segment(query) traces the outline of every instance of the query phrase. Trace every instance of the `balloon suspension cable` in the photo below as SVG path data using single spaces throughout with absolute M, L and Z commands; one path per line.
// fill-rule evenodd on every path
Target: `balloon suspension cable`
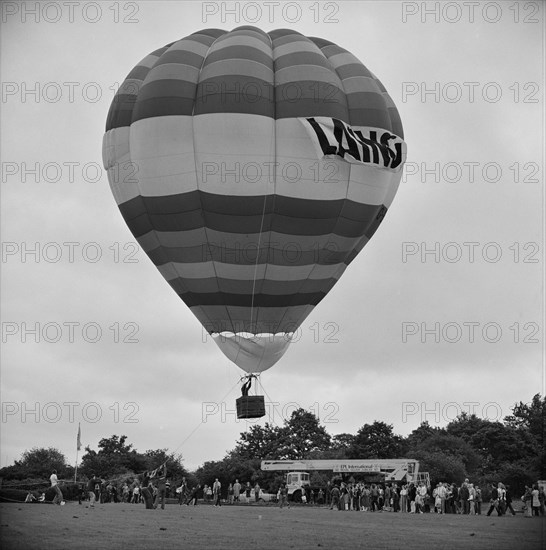
M 265 211 L 267 200 L 267 195 L 264 195 L 264 199 L 263 204 L 260 228 L 257 246 L 257 254 L 254 269 L 251 302 L 250 319 L 249 330 L 252 330 L 252 326 L 254 309 L 254 302 L 256 283 L 258 264 L 259 266 L 260 253 L 261 239 L 263 230 L 263 226 L 265 217 Z
M 178 446 L 173 452 L 173 454 L 177 452 L 193 435 L 206 421 L 202 416 L 201 420 L 194 428 L 185 438 Z M 238 382 L 232 386 L 229 390 L 218 402 L 223 403 L 229 395 L 235 388 L 238 384 Z
M 260 380 L 259 382 L 260 384 L 261 391 L 264 393 L 268 400 L 268 403 L 272 406 L 270 407 L 266 407 L 268 410 L 268 416 L 271 424 L 275 426 L 277 425 L 274 419 L 275 416 L 274 403 L 270 396 L 267 393 Z

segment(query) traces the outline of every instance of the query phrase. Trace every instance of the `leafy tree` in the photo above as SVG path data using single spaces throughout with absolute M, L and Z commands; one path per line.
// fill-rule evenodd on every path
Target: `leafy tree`
M 261 472 L 259 468 L 261 461 L 241 460 L 236 456 L 228 456 L 220 461 L 207 461 L 195 471 L 198 480 L 202 484 L 212 485 L 216 477 L 222 484 L 222 489 L 223 493 L 227 494 L 227 485 L 237 479 L 243 484 L 249 481 L 253 485 L 257 481 Z
M 86 453 L 82 457 L 80 472 L 89 477 L 94 474 L 104 478 L 146 470 L 145 461 L 138 457 L 136 451 L 132 448 L 132 444 L 126 444 L 127 436 L 123 435 L 121 436 L 113 435 L 109 438 L 103 438 L 98 442 L 99 451 L 94 451 L 88 445 L 85 449 Z
M 12 466 L 5 467 L 0 470 L 0 476 L 7 480 L 12 479 L 48 479 L 54 469 L 57 470 L 58 477 L 68 479 L 73 475 L 74 468 L 67 464 L 65 456 L 57 449 L 52 447 L 46 448 L 39 448 L 35 447 L 24 452 L 21 456 L 20 460 L 16 460 Z
M 470 415 L 464 412 L 463 412 L 454 420 L 447 425 L 446 430 L 449 434 L 469 440 L 485 426 L 490 422 L 489 420 L 481 419 L 474 414 Z M 486 449 L 478 449 L 477 450 L 483 451 Z
M 528 456 L 528 467 L 537 473 L 537 477 L 546 478 L 546 397 L 541 398 L 540 394 L 536 394 L 528 405 L 521 402 L 515 404 L 512 410 L 512 415 L 505 417 L 505 421 L 507 425 L 514 428 L 523 438 L 524 434 L 530 438 L 535 449 L 534 455 Z
M 431 437 L 437 434 L 444 434 L 446 433 L 445 429 L 440 428 L 436 427 L 431 427 L 428 421 L 423 421 L 419 427 L 412 431 L 409 435 L 406 440 L 407 446 L 410 448 L 417 448 L 419 444 Z
M 536 438 L 539 444 L 543 446 L 546 439 L 546 397 L 541 398 L 540 394 L 536 394 L 528 405 L 521 402 L 515 404 L 512 410 L 512 415 L 507 416 L 504 420 L 510 427 L 527 429 Z
M 98 446 L 101 450 L 104 455 L 113 456 L 125 456 L 131 453 L 133 445 L 131 444 L 126 445 L 125 442 L 127 440 L 127 436 L 123 435 L 121 436 L 113 435 L 109 438 L 103 438 L 99 441 Z
M 331 449 L 334 450 L 341 450 L 345 452 L 353 445 L 355 437 L 354 435 L 346 433 L 343 433 L 332 436 L 332 440 Z
M 420 470 L 429 473 L 433 487 L 437 482 L 444 481 L 459 484 L 463 482 L 467 474 L 463 461 L 460 457 L 446 453 L 435 451 L 430 451 L 420 450 L 412 453 L 412 457 L 420 461 Z
M 282 428 L 266 423 L 263 427 L 258 425 L 251 426 L 249 430 L 240 434 L 240 438 L 235 447 L 234 451 L 240 458 L 248 460 L 263 459 L 281 459 L 279 448 L 283 443 L 286 433 Z
M 320 425 L 317 417 L 313 414 L 300 408 L 293 412 L 290 418 L 285 423 L 283 437 L 280 451 L 283 456 L 290 459 L 303 459 L 308 457 L 313 452 L 326 450 L 330 447 L 331 437 L 324 427 Z
M 384 459 L 400 457 L 404 452 L 405 448 L 403 442 L 403 437 L 393 434 L 393 426 L 380 421 L 374 421 L 374 424 L 366 424 L 359 429 L 354 439 L 352 446 L 348 449 L 347 454 L 348 458 L 361 459 Z
M 465 439 L 481 456 L 487 463 L 488 470 L 498 470 L 504 462 L 514 462 L 530 456 L 536 456 L 538 449 L 530 434 L 525 430 L 518 429 L 510 425 L 505 425 L 500 422 L 495 422 L 464 413 L 446 426 L 447 433 Z
M 229 483 L 237 479 L 241 482 L 245 481 L 255 482 L 260 480 L 265 473 L 261 469 L 261 459 L 254 459 L 246 460 L 234 452 L 229 452 L 224 459 L 226 480 Z
M 131 444 L 126 444 L 127 436 L 123 435 L 119 436 L 115 435 L 101 439 L 98 444 L 99 450 L 94 452 L 89 446 L 85 448 L 86 453 L 82 457 L 82 461 L 79 471 L 86 476 L 94 474 L 107 478 L 124 475 L 131 475 L 156 468 L 166 461 L 169 470 L 169 462 L 175 473 L 180 473 L 183 469 L 180 463 L 180 457 L 175 457 L 167 454 L 165 450 L 148 451 L 143 454 L 136 451 Z
M 538 478 L 538 471 L 530 468 L 527 460 L 521 460 L 514 462 L 505 462 L 498 471 L 493 473 L 491 482 L 501 481 L 509 487 L 513 498 L 518 499 L 525 491 L 525 486 L 535 483 Z M 494 476 L 496 473 L 496 479 Z
M 437 470 L 437 474 L 442 477 L 434 477 L 434 481 L 459 481 L 459 479 L 474 474 L 481 463 L 481 457 L 468 442 L 461 438 L 445 433 L 435 433 L 423 441 L 413 440 L 413 447 L 409 449 L 408 454 L 412 457 L 424 462 L 420 466 L 423 471 L 427 464 Z M 454 468 L 452 477 L 449 474 L 448 467 Z M 432 477 L 432 470 L 428 470 Z
M 26 469 L 32 475 L 49 477 L 53 469 L 57 470 L 58 476 L 60 477 L 65 475 L 65 471 L 68 465 L 64 454 L 55 448 L 50 447 L 48 448 L 33 448 L 29 451 L 23 453 L 19 464 Z

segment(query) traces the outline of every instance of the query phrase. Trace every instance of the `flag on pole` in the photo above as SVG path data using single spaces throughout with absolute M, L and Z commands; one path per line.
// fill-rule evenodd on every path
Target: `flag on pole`
M 81 448 L 81 430 L 80 423 L 78 427 L 77 440 L 77 450 L 79 451 Z

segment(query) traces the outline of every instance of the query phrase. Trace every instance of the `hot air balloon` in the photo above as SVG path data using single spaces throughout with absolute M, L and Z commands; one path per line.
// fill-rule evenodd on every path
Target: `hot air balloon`
M 402 125 L 396 106 L 379 80 L 353 54 L 327 40 L 305 36 L 293 30 L 281 29 L 267 33 L 249 25 L 232 30 L 204 29 L 156 50 L 137 64 L 122 83 L 109 110 L 103 142 L 103 159 L 112 191 L 122 215 L 137 241 L 180 298 L 184 301 L 224 353 L 251 377 L 271 367 L 283 356 L 296 329 L 326 295 L 376 231 L 397 191 L 406 154 Z M 251 396 L 243 395 L 241 417 L 262 416 L 263 396 L 256 412 L 248 409 Z

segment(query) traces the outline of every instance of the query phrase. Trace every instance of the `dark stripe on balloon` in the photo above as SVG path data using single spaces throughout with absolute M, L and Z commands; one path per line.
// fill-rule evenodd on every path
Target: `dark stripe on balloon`
M 263 221 L 261 216 L 232 217 L 205 212 L 207 223 L 204 223 L 202 211 L 186 212 L 182 218 L 179 213 L 165 214 L 152 214 L 144 212 L 132 219 L 127 218 L 123 212 L 125 220 L 136 239 L 154 229 L 158 231 L 177 231 L 192 230 L 203 227 L 218 231 L 249 233 L 259 232 L 260 227 L 266 227 L 271 230 L 281 233 L 306 236 L 332 234 L 344 237 L 353 237 L 367 236 L 368 221 L 371 216 L 375 216 L 381 207 L 377 206 L 366 206 L 366 213 L 360 221 L 356 221 L 335 217 L 327 219 L 309 219 L 305 220 L 283 216 L 277 213 L 265 215 Z
M 269 68 L 272 68 L 272 56 L 267 54 L 261 50 L 245 45 L 228 45 L 230 46 L 225 46 L 209 53 L 203 65 L 204 68 L 213 63 L 230 59 L 236 59 L 247 60 L 253 62 L 260 63 Z
M 190 309 L 209 333 L 220 333 L 226 331 L 236 332 L 265 333 L 294 332 L 298 327 L 311 312 L 314 306 L 306 305 L 293 307 L 288 309 L 280 307 L 262 308 L 247 308 L 221 305 L 223 306 L 195 306 Z
M 271 45 L 271 41 L 267 33 L 256 27 L 248 26 L 242 26 L 237 28 L 236 28 L 229 32 L 229 36 L 249 36 L 261 40 L 265 45 L 269 46 Z
M 226 278 L 219 278 L 183 279 L 179 278 L 168 281 L 171 287 L 180 295 L 187 292 L 193 294 L 217 294 L 219 289 L 222 294 L 251 296 L 254 286 L 259 284 L 261 293 L 265 295 L 276 296 L 288 296 L 299 293 L 311 295 L 324 294 L 334 286 L 338 279 L 334 278 L 319 280 L 314 280 L 310 279 L 293 281 L 279 281 L 263 279 L 256 280 L 256 284 L 253 280 L 224 279 Z
M 134 107 L 136 103 L 137 96 L 132 94 L 120 94 L 116 95 L 108 113 L 106 125 L 106 132 L 114 128 L 127 127 L 131 125 Z
M 285 68 L 301 65 L 319 66 L 331 70 L 331 65 L 320 51 L 315 52 L 306 51 L 291 53 L 278 57 L 275 61 L 275 70 L 279 71 Z
M 207 45 L 212 44 L 215 40 L 223 35 L 229 32 L 222 29 L 212 28 L 204 29 L 196 32 L 189 35 L 194 40 L 198 40 Z
M 281 295 L 255 294 L 253 297 L 252 294 L 206 293 L 198 293 L 186 292 L 179 295 L 188 307 L 201 306 L 229 305 L 239 307 L 282 307 L 308 305 L 314 306 L 320 302 L 326 294 L 322 292 L 303 294 L 305 293 L 299 293 L 292 295 Z
M 285 234 L 302 235 L 324 235 L 330 233 L 345 237 L 358 237 L 366 234 L 367 221 L 378 214 L 383 205 L 368 205 L 342 199 L 334 201 L 298 199 L 276 196 L 274 208 L 272 200 L 267 202 L 262 223 L 263 197 L 243 197 L 214 195 L 198 191 L 184 194 L 164 197 L 136 197 L 119 206 L 121 213 L 136 238 L 154 229 L 161 231 L 184 231 L 207 227 L 211 229 L 233 233 L 259 233 L 261 228 L 266 227 L 270 230 Z M 342 208 L 346 216 L 338 220 L 339 214 Z M 203 211 L 206 215 L 207 224 L 204 220 Z
M 174 49 L 164 53 L 155 64 L 154 67 L 169 63 L 185 65 L 200 69 L 203 63 L 204 57 L 194 52 L 186 50 Z
M 273 40 L 274 44 L 283 38 L 290 37 L 295 37 L 295 39 L 300 39 L 304 36 L 300 33 L 291 29 L 276 29 L 268 33 Z
M 337 46 L 333 43 L 325 39 L 320 38 L 316 37 L 307 37 L 320 48 L 323 49 L 324 47 L 331 46 Z
M 372 73 L 361 63 L 351 63 L 336 68 L 336 72 L 342 80 L 352 77 L 357 76 L 362 76 L 372 78 L 374 78 Z
M 392 125 L 389 114 L 387 110 L 373 109 L 364 108 L 354 109 L 349 108 L 349 114 L 350 124 L 353 126 L 360 126 L 375 127 L 385 129 L 393 133 L 396 133 Z M 396 134 L 402 137 L 399 133 Z
M 347 259 L 353 250 L 345 250 L 339 251 L 323 248 L 314 247 L 307 250 L 297 245 L 297 235 L 292 235 L 293 241 L 283 248 L 271 247 L 262 247 L 258 249 L 258 245 L 250 246 L 228 247 L 221 242 L 196 242 L 194 246 L 172 248 L 163 246 L 147 251 L 147 255 L 156 266 L 162 266 L 169 262 L 194 264 L 203 262 L 214 261 L 227 264 L 240 265 L 270 264 L 280 266 L 295 266 L 322 265 L 326 266 L 349 263 Z M 376 218 L 370 218 L 370 223 Z M 356 242 L 361 237 L 356 237 Z
M 150 70 L 150 68 L 145 66 L 137 65 L 131 71 L 126 78 L 126 80 L 130 79 L 143 80 L 146 76 Z

